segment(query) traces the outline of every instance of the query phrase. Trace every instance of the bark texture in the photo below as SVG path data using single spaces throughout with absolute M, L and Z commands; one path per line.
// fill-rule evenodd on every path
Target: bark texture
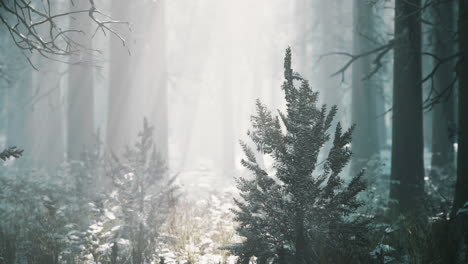
M 397 213 L 415 213 L 415 209 L 421 205 L 421 199 L 424 194 L 423 140 L 421 66 L 421 16 L 420 12 L 421 0 L 409 0 L 407 1 L 395 1 L 395 35 L 394 58 L 393 112 L 392 141 L 391 182 L 390 198 L 396 200 L 395 208 Z

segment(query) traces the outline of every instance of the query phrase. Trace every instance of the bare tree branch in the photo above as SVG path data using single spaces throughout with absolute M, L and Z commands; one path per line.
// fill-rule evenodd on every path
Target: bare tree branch
M 74 64 L 79 62 L 68 61 L 64 57 L 82 52 L 99 52 L 73 40 L 72 34 L 88 34 L 77 28 L 69 28 L 66 17 L 81 16 L 86 16 L 82 19 L 91 19 L 96 26 L 95 34 L 90 34 L 90 38 L 94 37 L 97 31 L 102 31 L 104 35 L 111 34 L 117 37 L 121 41 L 123 46 L 126 46 L 125 39 L 110 26 L 114 24 L 122 24 L 129 27 L 129 23 L 124 21 L 112 20 L 110 16 L 99 10 L 96 6 L 94 0 L 89 0 L 89 7 L 84 9 L 70 10 L 62 12 L 53 8 L 50 0 L 0 0 L 0 22 L 4 25 L 15 44 L 21 51 L 31 65 L 36 69 L 29 58 L 31 54 L 35 52 L 48 59 Z
M 453 91 L 452 91 L 458 79 L 454 68 L 455 76 L 442 90 L 440 87 L 434 87 L 434 79 L 438 70 L 445 64 L 457 60 L 457 64 L 461 58 L 461 53 L 458 52 L 446 57 L 441 58 L 435 54 L 430 52 L 421 52 L 421 55 L 431 57 L 435 63 L 429 73 L 421 79 L 421 83 L 423 84 L 429 81 L 431 82 L 431 88 L 423 103 L 423 109 L 430 110 L 436 104 L 448 100 Z M 338 55 L 344 56 L 349 58 L 347 62 L 338 70 L 329 77 L 332 77 L 341 74 L 343 79 L 346 70 L 349 69 L 354 62 L 365 57 L 375 55 L 373 62 L 373 68 L 362 80 L 368 80 L 380 70 L 383 66 L 382 61 L 384 57 L 389 51 L 393 49 L 395 39 L 392 39 L 385 44 L 371 50 L 358 54 L 353 54 L 346 52 L 332 52 L 321 55 L 319 61 L 327 56 Z M 440 4 L 440 2 L 432 2 L 432 4 Z
M 394 44 L 394 39 L 387 41 L 387 43 L 376 48 L 363 53 L 357 54 L 353 54 L 346 52 L 332 52 L 324 54 L 319 57 L 319 62 L 324 58 L 329 56 L 340 55 L 344 56 L 349 57 L 348 61 L 337 71 L 330 75 L 330 78 L 341 74 L 343 79 L 345 72 L 353 63 L 359 59 L 375 54 L 377 55 L 373 62 L 375 66 L 373 70 L 366 76 L 365 75 L 364 79 L 369 79 L 383 66 L 381 61 L 386 54 L 393 48 Z

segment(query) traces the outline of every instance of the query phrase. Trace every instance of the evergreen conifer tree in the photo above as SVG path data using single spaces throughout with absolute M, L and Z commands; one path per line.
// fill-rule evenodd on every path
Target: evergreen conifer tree
M 356 211 L 361 205 L 357 198 L 358 194 L 365 189 L 365 183 L 362 178 L 363 172 L 353 177 L 347 185 L 339 175 L 350 159 L 351 153 L 348 146 L 351 142 L 352 127 L 344 132 L 339 122 L 336 127 L 332 145 L 324 161 L 318 162 L 319 154 L 330 137 L 329 130 L 337 110 L 336 105 L 328 111 L 326 106 L 317 107 L 318 92 L 312 91 L 307 81 L 291 69 L 291 50 L 287 48 L 284 63 L 284 74 L 285 80 L 282 86 L 287 104 L 286 114 L 279 112 L 279 117 L 274 115 L 257 100 L 257 115 L 251 117 L 253 129 L 247 133 L 260 153 L 271 156 L 274 162 L 274 173 L 268 173 L 258 165 L 253 150 L 241 142 L 246 158 L 240 162 L 254 175 L 251 179 L 239 177 L 238 184 L 241 198 L 235 200 L 237 207 L 234 211 L 236 220 L 239 224 L 237 231 L 245 238 L 243 242 L 227 248 L 239 257 L 239 263 L 249 263 L 250 257 L 255 256 L 258 263 L 329 263 L 352 262 L 351 256 L 356 257 L 365 244 L 366 225 L 368 221 L 358 216 Z M 298 88 L 295 83 L 301 83 Z
M 120 233 L 121 237 L 129 241 L 131 254 L 131 264 L 137 264 L 150 263 L 156 259 L 156 249 L 158 245 L 160 228 L 166 219 L 170 209 L 171 204 L 176 197 L 175 177 L 170 177 L 166 166 L 166 162 L 159 154 L 153 141 L 153 127 L 149 126 L 148 122 L 144 118 L 143 129 L 138 135 L 139 139 L 133 147 L 127 147 L 122 159 L 114 156 L 111 162 L 109 174 L 112 178 L 115 189 L 114 202 L 119 209 L 118 215 L 123 223 Z M 114 247 L 112 254 L 114 255 L 119 253 L 114 252 L 118 247 Z

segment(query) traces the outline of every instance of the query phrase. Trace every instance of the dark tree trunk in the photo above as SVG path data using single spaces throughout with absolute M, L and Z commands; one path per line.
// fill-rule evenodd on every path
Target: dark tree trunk
M 81 61 L 81 64 L 73 65 L 69 65 L 68 94 L 68 102 L 67 137 L 68 147 L 67 156 L 68 160 L 79 160 L 81 155 L 87 148 L 92 148 L 94 129 L 94 85 L 93 78 L 92 57 L 89 52 L 82 52 L 71 57 L 72 61 Z M 90 49 L 92 48 L 92 38 L 91 40 L 92 25 L 90 19 L 70 19 L 71 28 L 77 28 L 88 34 L 77 34 L 73 35 L 76 42 L 81 44 Z M 83 1 L 78 1 L 73 5 L 78 5 L 77 8 L 87 8 L 88 4 Z
M 377 121 L 376 104 L 377 100 L 376 95 L 377 90 L 376 83 L 373 79 L 363 80 L 371 71 L 372 62 L 370 57 L 366 57 L 353 64 L 352 73 L 352 121 L 357 125 L 353 135 L 352 152 L 353 150 L 352 173 L 356 173 L 366 166 L 369 160 L 379 152 L 379 143 L 377 127 Z M 372 38 L 374 33 L 372 14 L 372 3 L 359 0 L 355 0 L 353 9 L 354 24 L 353 49 L 355 54 L 359 54 L 371 50 L 372 46 L 368 38 Z
M 454 170 L 454 159 L 453 138 L 450 134 L 450 130 L 454 127 L 454 110 L 455 112 L 453 92 L 449 92 L 447 98 L 443 98 L 443 101 L 433 106 L 432 114 L 432 143 L 431 180 L 438 184 L 443 184 L 443 176 L 452 174 Z M 438 5 L 434 8 L 433 19 L 434 25 L 434 54 L 440 58 L 444 58 L 453 55 L 456 51 L 456 45 L 454 41 L 455 23 L 454 15 L 455 1 L 452 0 Z M 433 88 L 439 94 L 448 88 L 454 77 L 454 62 L 442 64 L 435 74 L 435 83 Z
M 421 203 L 421 199 L 424 194 L 423 135 L 422 112 L 421 60 L 421 16 L 420 12 L 421 4 L 420 0 L 410 0 L 406 1 L 395 1 L 395 35 L 394 58 L 393 115 L 392 140 L 391 181 L 390 197 L 398 202 L 395 208 L 397 213 L 412 213 Z
M 456 216 L 456 212 L 468 201 L 468 102 L 468 32 L 468 0 L 459 0 L 459 19 L 458 23 L 459 41 L 459 48 L 462 57 L 457 67 L 457 72 L 459 80 L 459 84 L 458 125 L 458 146 L 457 169 L 457 179 L 452 214 Z
M 295 231 L 296 235 L 295 244 L 295 258 L 296 264 L 305 264 L 306 262 L 306 241 L 305 237 L 304 220 L 304 213 L 302 209 L 298 209 L 296 213 L 296 222 Z

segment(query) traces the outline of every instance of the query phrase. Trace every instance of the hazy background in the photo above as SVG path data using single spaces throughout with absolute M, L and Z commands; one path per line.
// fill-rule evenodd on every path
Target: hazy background
M 350 126 L 351 73 L 329 77 L 344 64 L 346 57 L 333 55 L 319 60 L 321 55 L 331 52 L 352 51 L 352 2 L 343 0 L 329 1 L 282 0 L 234 1 L 201 0 L 197 1 L 168 0 L 128 2 L 100 0 L 97 5 L 118 20 L 130 22 L 130 29 L 123 24 L 113 27 L 126 41 L 125 47 L 115 35 L 105 35 L 99 30 L 94 36 L 94 25 L 79 16 L 73 16 L 70 23 L 86 32 L 77 39 L 100 51 L 99 55 L 77 55 L 89 63 L 77 66 L 54 62 L 35 55 L 32 59 L 40 71 L 31 70 L 20 55 L 14 57 L 19 64 L 9 66 L 13 72 L 23 76 L 22 81 L 12 81 L 10 85 L 26 86 L 19 94 L 21 101 L 17 107 L 4 108 L 3 114 L 11 116 L 9 123 L 14 125 L 15 115 L 20 119 L 16 128 L 35 132 L 29 137 L 12 132 L 8 144 L 24 145 L 26 156 L 39 166 L 53 166 L 58 161 L 78 157 L 78 153 L 94 142 L 90 134 L 99 130 L 105 148 L 118 154 L 135 139 L 145 116 L 155 128 L 155 136 L 159 150 L 167 159 L 171 172 L 178 175 L 183 185 L 196 185 L 205 178 L 198 174 L 211 175 L 205 182 L 232 183 L 233 176 L 240 172 L 240 151 L 238 140 L 246 140 L 246 134 L 257 97 L 273 110 L 284 108 L 281 89 L 284 51 L 289 45 L 293 51 L 293 67 L 311 82 L 313 89 L 321 91 L 320 102 L 339 107 L 339 120 L 346 126 Z M 381 16 L 380 30 L 376 40 L 384 42 L 391 31 L 392 17 L 386 8 L 392 3 L 375 3 L 375 14 Z M 385 98 L 384 91 L 392 85 L 391 79 L 379 85 L 379 113 L 383 114 L 390 104 L 391 98 Z M 377 117 L 382 124 L 383 146 L 387 144 L 389 121 L 388 114 Z M 65 10 L 71 6 L 68 1 L 57 2 L 57 8 Z M 78 1 L 71 9 L 86 5 L 86 1 Z M 22 65 L 21 72 L 12 70 L 16 65 Z M 389 73 L 385 66 L 381 71 L 382 76 Z

